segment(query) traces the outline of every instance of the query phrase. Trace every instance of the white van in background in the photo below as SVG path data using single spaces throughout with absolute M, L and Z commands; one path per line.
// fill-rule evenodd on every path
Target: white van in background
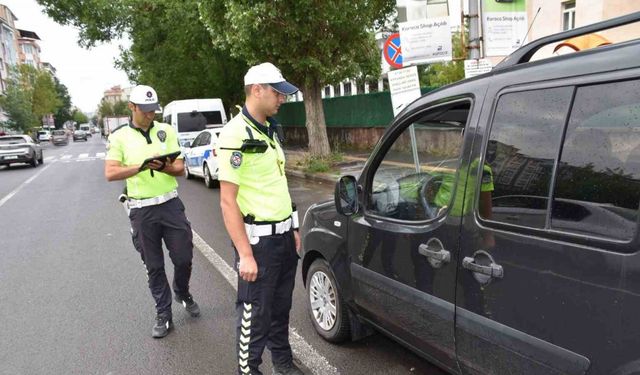
M 179 141 L 182 147 L 189 146 L 194 139 L 202 130 L 210 128 L 220 127 L 226 124 L 227 118 L 221 99 L 215 98 L 207 99 L 192 99 L 172 101 L 165 106 L 163 112 L 163 122 L 171 124 L 177 132 Z

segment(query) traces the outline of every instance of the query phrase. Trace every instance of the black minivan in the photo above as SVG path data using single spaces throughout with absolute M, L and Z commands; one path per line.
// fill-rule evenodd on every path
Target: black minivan
M 301 231 L 303 240 L 303 279 L 308 292 L 310 318 L 317 332 L 329 341 L 338 342 L 359 337 L 371 325 L 453 374 L 640 374 L 640 239 L 639 234 L 640 164 L 640 39 L 536 61 L 529 60 L 539 48 L 577 36 L 640 21 L 640 12 L 547 37 L 520 48 L 489 73 L 430 93 L 409 105 L 394 120 L 370 156 L 358 179 L 344 175 L 336 185 L 335 200 L 312 206 L 306 213 Z

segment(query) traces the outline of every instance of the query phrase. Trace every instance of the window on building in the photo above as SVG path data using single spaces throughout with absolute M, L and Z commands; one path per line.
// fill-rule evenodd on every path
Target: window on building
M 33 47 L 31 45 L 27 44 L 23 44 L 22 47 L 24 53 L 27 54 L 33 54 Z
M 352 85 L 350 81 L 349 82 L 345 82 L 343 85 L 344 94 L 342 95 L 347 96 L 352 94 Z
M 325 97 L 329 98 L 331 95 L 331 88 L 330 86 L 326 86 L 324 89 L 324 91 Z
M 569 1 L 562 4 L 563 18 L 563 31 L 569 30 L 575 28 L 575 5 L 576 5 L 575 1 Z
M 427 0 L 427 15 L 429 18 L 438 17 L 444 17 L 449 15 L 448 0 Z

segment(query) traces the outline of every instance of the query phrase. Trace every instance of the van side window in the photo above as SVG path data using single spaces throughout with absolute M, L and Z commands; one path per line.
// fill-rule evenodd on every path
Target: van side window
M 573 91 L 572 87 L 555 88 L 509 93 L 501 96 L 498 102 L 485 155 L 485 162 L 490 164 L 494 185 L 490 209 L 486 212 L 480 211 L 481 217 L 499 222 L 537 228 L 545 228 L 546 222 L 547 210 L 551 179 L 559 148 L 565 121 Z
M 579 87 L 576 94 L 562 149 L 553 202 L 551 227 L 558 230 L 623 240 L 630 240 L 634 237 L 637 226 L 640 197 L 640 80 Z
M 392 144 L 386 149 L 384 158 L 377 167 L 373 179 L 367 207 L 369 213 L 376 215 L 400 220 L 421 221 L 435 218 L 441 216 L 450 209 L 451 202 L 455 193 L 457 174 L 464 132 L 471 104 L 469 101 L 460 101 L 432 109 L 420 115 L 416 120 L 406 124 L 404 129 L 396 137 Z

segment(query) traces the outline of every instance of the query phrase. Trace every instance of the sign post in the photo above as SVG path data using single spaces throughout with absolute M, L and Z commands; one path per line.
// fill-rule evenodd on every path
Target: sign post
M 399 31 L 401 43 L 403 47 L 403 66 L 406 66 L 437 62 L 452 61 L 452 55 L 451 31 L 448 17 L 438 17 L 421 20 L 399 23 Z
M 392 71 L 388 72 L 388 77 L 394 116 L 401 112 L 406 106 L 420 97 L 421 95 L 418 72 L 416 66 L 412 66 L 407 68 Z M 420 167 L 417 150 L 417 145 L 414 126 L 412 124 L 409 129 L 416 173 L 420 172 Z
M 385 59 L 390 66 L 394 68 L 402 68 L 403 64 L 403 58 L 401 49 L 400 34 L 398 33 L 394 33 L 389 36 L 386 41 L 383 48 L 383 54 Z

